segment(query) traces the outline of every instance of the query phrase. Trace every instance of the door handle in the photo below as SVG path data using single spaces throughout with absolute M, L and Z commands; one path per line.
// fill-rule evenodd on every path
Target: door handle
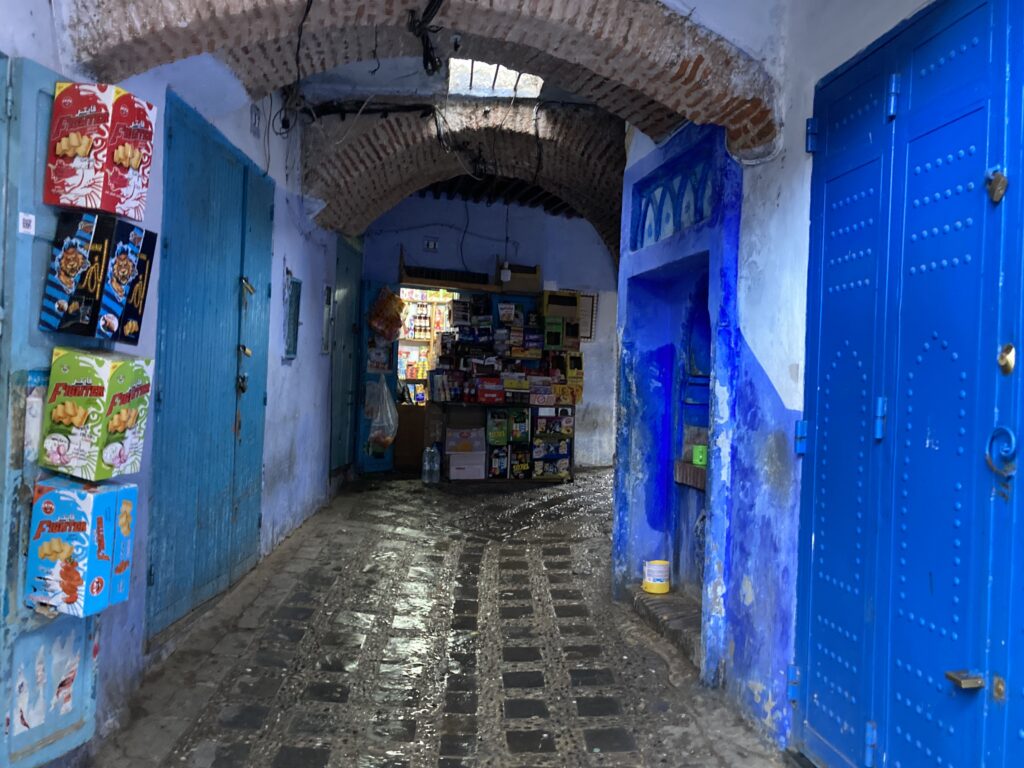
M 1014 430 L 1004 426 L 997 426 L 990 435 L 985 455 L 986 463 L 994 473 L 1004 478 L 1009 479 L 1015 475 L 1016 469 L 1015 459 L 1017 451 L 1017 440 Z M 994 460 L 998 457 L 1003 466 L 997 466 Z
M 955 688 L 962 691 L 979 690 L 985 688 L 985 681 L 983 676 L 979 673 L 966 670 L 952 670 L 945 672 L 945 677 L 952 683 Z

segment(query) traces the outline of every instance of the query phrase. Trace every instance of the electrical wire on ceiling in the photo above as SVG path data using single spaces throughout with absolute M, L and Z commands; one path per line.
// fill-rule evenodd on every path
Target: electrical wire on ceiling
M 294 128 L 297 123 L 299 115 L 306 107 L 299 88 L 299 84 L 302 79 L 301 62 L 301 53 L 304 28 L 309 16 L 314 0 L 306 0 L 303 14 L 299 22 L 297 32 L 297 40 L 294 59 L 295 73 L 295 78 L 292 84 L 282 89 L 283 101 L 281 106 L 271 119 L 271 126 L 277 136 L 287 137 Z
M 408 26 L 409 31 L 420 39 L 423 51 L 422 58 L 425 72 L 429 75 L 433 75 L 439 72 L 445 64 L 437 52 L 433 40 L 432 35 L 440 31 L 443 27 L 431 25 L 433 20 L 442 7 L 444 0 L 430 0 L 422 15 L 418 15 L 414 9 L 410 11 Z

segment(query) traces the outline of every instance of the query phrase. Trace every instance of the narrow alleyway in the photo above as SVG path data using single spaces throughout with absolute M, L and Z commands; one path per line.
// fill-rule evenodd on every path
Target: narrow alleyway
M 611 472 L 583 473 L 575 484 L 506 494 L 425 490 L 417 481 L 372 484 L 344 495 L 312 519 L 196 623 L 171 656 L 147 680 L 132 702 L 132 725 L 110 738 L 93 763 L 100 768 L 144 768 L 148 766 L 319 768 L 406 766 L 701 766 L 758 768 L 780 764 L 716 693 L 700 687 L 692 668 L 608 596 Z

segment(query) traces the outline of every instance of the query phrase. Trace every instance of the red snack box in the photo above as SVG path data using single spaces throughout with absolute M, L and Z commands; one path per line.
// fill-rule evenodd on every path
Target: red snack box
M 139 221 L 144 216 L 152 159 L 156 107 L 112 85 L 59 82 L 56 86 L 44 187 L 44 202 L 48 204 L 106 211 Z

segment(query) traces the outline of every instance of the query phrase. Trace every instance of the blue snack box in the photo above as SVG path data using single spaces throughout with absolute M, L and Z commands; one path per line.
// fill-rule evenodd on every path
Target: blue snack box
M 45 606 L 64 614 L 81 617 L 97 614 L 108 606 L 127 600 L 130 581 L 132 546 L 138 500 L 136 485 L 111 483 L 100 485 L 57 476 L 42 479 L 36 483 L 32 513 L 24 599 L 30 607 Z

